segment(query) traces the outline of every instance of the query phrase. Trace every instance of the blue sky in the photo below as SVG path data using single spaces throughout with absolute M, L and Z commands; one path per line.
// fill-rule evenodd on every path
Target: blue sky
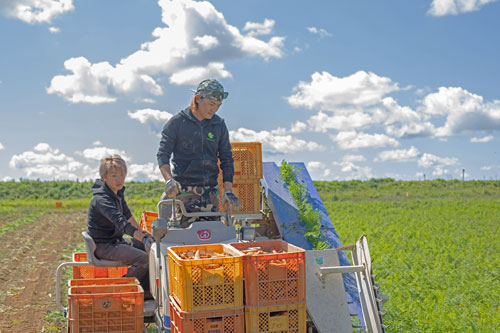
M 500 3 L 495 0 L 361 1 L 296 1 L 292 0 L 214 1 L 169 0 L 149 1 L 0 0 L 0 181 L 23 178 L 42 179 L 96 179 L 99 160 L 106 154 L 119 153 L 125 157 L 129 166 L 128 180 L 161 179 L 155 162 L 161 128 L 171 116 L 187 106 L 198 82 L 209 77 L 217 78 L 230 94 L 218 113 L 226 120 L 233 141 L 259 141 L 263 143 L 264 161 L 304 161 L 314 180 L 365 179 L 387 177 L 410 180 L 441 178 L 461 179 L 464 168 L 466 179 L 498 179 L 500 172 L 499 132 L 500 128 Z

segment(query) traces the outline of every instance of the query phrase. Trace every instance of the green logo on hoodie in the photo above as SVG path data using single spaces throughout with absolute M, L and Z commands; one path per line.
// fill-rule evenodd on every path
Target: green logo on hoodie
M 210 131 L 207 135 L 207 140 L 210 141 L 214 141 L 214 136 Z

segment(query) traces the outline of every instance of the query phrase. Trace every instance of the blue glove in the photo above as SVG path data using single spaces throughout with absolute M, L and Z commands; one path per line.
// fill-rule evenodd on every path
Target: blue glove
M 142 242 L 144 244 L 146 252 L 149 252 L 151 248 L 154 243 L 154 239 L 150 236 L 147 236 L 147 235 L 143 237 Z
M 241 207 L 241 203 L 237 196 L 236 197 L 232 191 L 225 191 L 222 201 L 222 205 L 225 206 L 226 204 L 226 202 L 229 206 L 229 210 L 232 211 L 239 211 Z

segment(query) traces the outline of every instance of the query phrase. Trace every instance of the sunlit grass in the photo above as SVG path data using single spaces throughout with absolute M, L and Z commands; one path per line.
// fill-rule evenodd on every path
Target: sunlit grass
M 500 229 L 498 220 L 500 209 L 497 199 L 447 199 L 441 199 L 346 201 L 324 201 L 330 216 L 343 243 L 352 244 L 362 233 L 367 235 L 375 273 L 384 293 L 389 294 L 389 300 L 384 306 L 386 324 L 390 325 L 389 332 L 494 332 L 500 330 Z

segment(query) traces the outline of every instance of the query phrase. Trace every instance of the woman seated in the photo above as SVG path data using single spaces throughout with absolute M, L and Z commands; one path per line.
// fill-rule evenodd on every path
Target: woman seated
M 153 242 L 153 238 L 141 231 L 125 200 L 124 193 L 125 189 L 124 185 L 127 169 L 125 162 L 119 155 L 102 158 L 99 170 L 101 178 L 96 180 L 92 188 L 93 198 L 90 203 L 88 214 L 88 233 L 93 239 L 96 245 L 95 255 L 97 258 L 121 262 L 125 266 L 130 266 L 125 277 L 135 277 L 140 281 L 145 293 L 145 298 L 150 298 L 149 285 L 149 270 L 148 253 Z M 133 238 L 124 238 L 124 233 Z

